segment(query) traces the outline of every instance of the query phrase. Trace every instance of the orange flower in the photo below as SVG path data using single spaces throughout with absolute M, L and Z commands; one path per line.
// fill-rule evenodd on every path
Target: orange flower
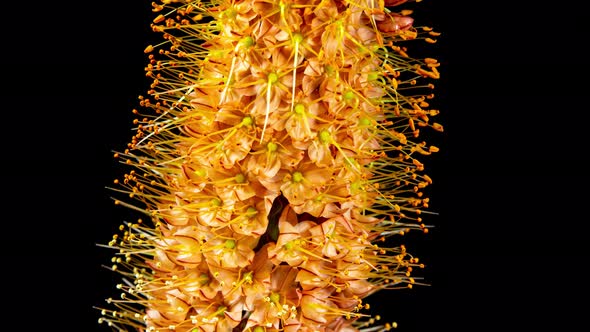
M 267 189 L 271 191 L 278 192 L 279 188 L 269 184 L 280 181 L 279 179 L 273 180 L 281 169 L 291 169 L 300 163 L 304 156 L 304 151 L 294 147 L 291 139 L 286 135 L 279 135 L 280 139 L 275 141 L 270 141 L 265 145 L 261 145 L 252 153 L 252 158 L 249 159 L 247 167 L 256 177 L 261 183 L 266 184 Z
M 253 250 L 256 245 L 258 239 L 255 237 L 231 232 L 229 229 L 225 228 L 216 236 L 211 238 L 206 241 L 202 250 L 208 264 L 218 267 L 227 268 L 242 268 L 250 265 L 254 259 L 255 253 Z
M 330 168 L 318 168 L 310 159 L 305 159 L 300 162 L 299 166 L 286 175 L 280 188 L 283 194 L 289 201 L 292 206 L 297 206 L 302 205 L 308 200 L 312 198 L 317 192 L 322 190 L 324 186 L 328 184 L 332 181 L 335 172 L 336 171 Z
M 283 211 L 278 221 L 279 233 L 276 244 L 272 243 L 269 247 L 269 256 L 275 260 L 275 264 L 279 265 L 284 262 L 291 266 L 299 266 L 304 260 L 309 259 L 308 255 L 311 251 L 310 243 L 308 241 L 310 234 L 308 230 L 316 225 L 313 221 L 300 221 L 290 206 L 287 206 Z
M 265 296 L 254 303 L 254 309 L 251 314 L 245 327 L 246 329 L 257 326 L 269 328 L 279 331 L 281 327 L 298 322 L 296 318 L 301 295 L 294 282 L 297 274 L 297 269 L 284 265 L 280 265 L 275 268 L 270 277 L 271 284 Z

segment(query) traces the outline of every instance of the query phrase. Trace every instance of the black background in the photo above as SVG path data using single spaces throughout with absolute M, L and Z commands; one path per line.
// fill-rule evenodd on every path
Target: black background
M 440 214 L 426 220 L 436 228 L 427 236 L 408 236 L 406 245 L 426 263 L 425 276 L 432 286 L 382 293 L 369 302 L 386 320 L 399 322 L 399 331 L 427 331 L 538 330 L 573 331 L 582 329 L 588 292 L 587 253 L 587 189 L 590 184 L 588 148 L 588 62 L 584 44 L 588 37 L 589 14 L 571 3 L 544 5 L 537 1 L 502 2 L 424 0 L 415 14 L 416 22 L 431 25 L 443 33 L 430 53 L 442 63 L 436 102 L 441 114 L 437 120 L 445 125 L 445 134 L 432 137 L 442 152 L 424 162 L 434 182 L 430 192 L 432 209 Z M 137 96 L 147 91 L 144 48 L 157 38 L 148 27 L 153 16 L 148 1 L 30 3 L 3 4 L 0 80 L 2 139 L 0 158 L 3 189 L 2 239 L 3 321 L 24 330 L 47 328 L 57 331 L 98 331 L 93 306 L 118 293 L 114 287 L 119 278 L 102 268 L 111 253 L 95 246 L 108 241 L 118 225 L 128 217 L 128 211 L 112 206 L 106 186 L 120 173 L 110 151 L 124 147 L 131 135 L 131 109 L 137 106 Z

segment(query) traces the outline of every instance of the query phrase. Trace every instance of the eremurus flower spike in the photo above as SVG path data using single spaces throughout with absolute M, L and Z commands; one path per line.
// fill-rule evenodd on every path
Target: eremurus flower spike
M 162 35 L 163 43 L 144 48 L 149 57 L 145 75 L 153 80 L 146 96 L 140 96 L 134 124 L 136 132 L 125 149 L 114 156 L 130 170 L 114 183 L 115 203 L 141 213 L 143 219 L 122 226 L 106 247 L 117 249 L 110 268 L 122 276 L 120 298 L 109 298 L 99 320 L 118 331 L 365 331 L 384 331 L 396 327 L 396 323 L 380 323 L 381 317 L 368 314 L 370 295 L 379 291 L 425 284 L 411 274 L 425 265 L 391 238 L 412 230 L 429 231 L 422 218 L 430 204 L 423 191 L 432 181 L 419 158 L 439 150 L 419 139 L 421 129 L 443 130 L 441 125 L 430 121 L 439 111 L 431 108 L 433 80 L 439 78 L 438 63 L 434 58 L 414 59 L 404 44 L 408 40 L 431 42 L 440 34 L 427 27 L 416 27 L 406 0 L 161 0 L 152 4 L 155 14 L 151 29 Z

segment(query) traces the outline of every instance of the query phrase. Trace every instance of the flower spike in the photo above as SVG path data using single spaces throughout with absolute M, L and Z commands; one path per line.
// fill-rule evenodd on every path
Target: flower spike
M 106 299 L 99 321 L 118 331 L 164 332 L 265 331 L 386 331 L 397 326 L 370 314 L 370 296 L 377 292 L 426 284 L 414 272 L 425 266 L 397 239 L 409 231 L 429 232 L 423 221 L 430 205 L 423 189 L 432 184 L 421 159 L 440 150 L 419 138 L 424 130 L 442 131 L 443 126 L 430 120 L 440 112 L 431 107 L 433 81 L 441 76 L 436 58 L 412 58 L 406 42 L 417 39 L 432 44 L 440 34 L 427 27 L 417 27 L 411 10 L 412 0 L 154 0 L 152 31 L 162 35 L 162 44 L 145 47 L 149 59 L 145 74 L 153 80 L 146 96 L 141 96 L 134 123 L 136 132 L 126 147 L 114 155 L 129 171 L 114 182 L 115 204 L 129 208 L 142 216 L 135 222 L 122 225 L 106 247 L 116 249 L 110 269 L 121 276 L 120 297 Z

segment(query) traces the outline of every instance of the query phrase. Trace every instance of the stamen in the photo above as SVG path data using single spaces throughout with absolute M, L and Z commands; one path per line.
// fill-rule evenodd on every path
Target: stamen
M 295 33 L 292 38 L 293 40 L 294 45 L 293 68 L 292 89 L 291 96 L 291 111 L 293 111 L 295 100 L 296 81 L 297 67 L 299 52 L 299 46 L 303 39 L 303 36 L 299 33 Z
M 263 141 L 269 117 L 270 111 L 271 93 L 271 89 L 272 85 L 278 81 L 278 76 L 275 72 L 271 72 L 268 76 L 267 79 L 266 100 L 266 107 L 265 118 L 261 136 L 260 141 L 261 144 Z

